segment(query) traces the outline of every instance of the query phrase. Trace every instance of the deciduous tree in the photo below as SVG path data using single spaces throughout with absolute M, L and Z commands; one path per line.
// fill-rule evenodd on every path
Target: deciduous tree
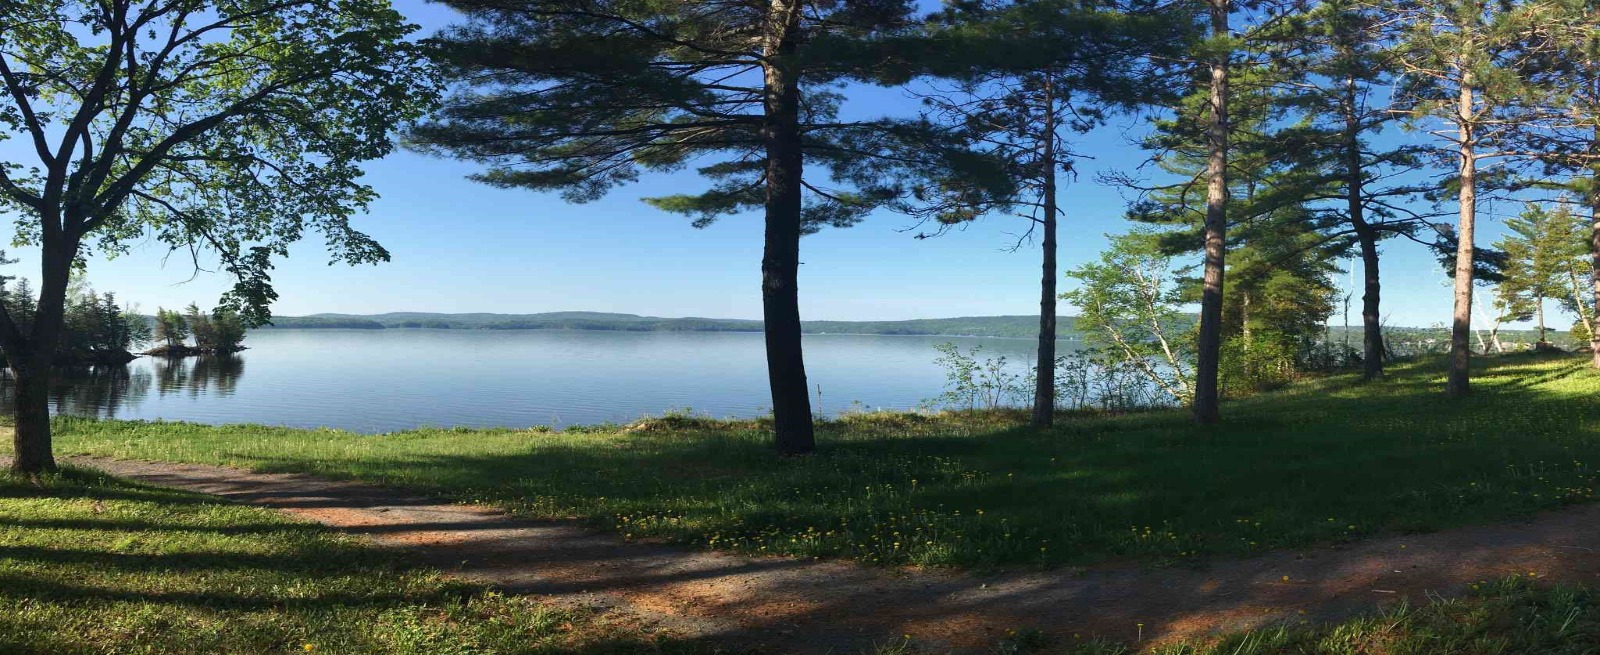
M 16 382 L 14 470 L 31 473 L 54 467 L 46 393 L 62 329 L 69 273 L 93 251 L 109 257 L 121 253 L 129 240 L 147 237 L 189 253 L 212 252 L 237 282 L 223 300 L 253 322 L 265 320 L 274 293 L 270 280 L 271 260 L 310 229 L 324 235 L 334 260 L 355 263 L 384 261 L 389 254 L 349 222 L 375 195 L 360 181 L 359 163 L 390 152 L 395 124 L 421 115 L 434 95 L 426 63 L 406 37 L 413 29 L 383 0 L 31 0 L 0 3 L 0 137 L 21 140 L 0 163 L 0 202 L 17 216 L 18 239 L 39 248 L 40 271 L 37 313 L 26 331 L 0 306 L 0 342 Z

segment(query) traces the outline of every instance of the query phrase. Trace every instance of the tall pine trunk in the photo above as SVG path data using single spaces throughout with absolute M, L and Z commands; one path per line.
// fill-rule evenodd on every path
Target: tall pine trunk
M 1200 423 L 1213 423 L 1220 420 L 1220 391 L 1218 374 L 1222 335 L 1222 310 L 1225 266 L 1226 232 L 1228 129 L 1228 83 L 1227 78 L 1228 52 L 1219 54 L 1210 64 L 1210 94 L 1211 114 L 1207 132 L 1208 161 L 1207 166 L 1207 206 L 1204 227 L 1204 265 L 1194 400 L 1192 409 L 1194 420 Z M 1212 38 L 1220 38 L 1228 35 L 1228 0 L 1209 0 Z
M 1364 293 L 1362 297 L 1363 343 L 1363 379 L 1368 380 L 1384 377 L 1384 348 L 1380 310 L 1381 287 L 1380 278 L 1380 263 L 1377 248 L 1377 236 L 1375 230 L 1363 221 L 1357 226 L 1357 238 L 1363 263 Z
M 767 43 L 765 47 L 764 122 L 761 132 L 766 152 L 765 246 L 762 263 L 763 283 L 762 289 L 764 329 L 770 388 L 773 402 L 775 447 L 783 454 L 803 454 L 814 450 L 814 432 L 804 364 L 798 297 L 799 242 L 802 234 L 802 190 L 803 156 L 799 124 L 800 96 L 798 83 L 790 62 L 795 52 L 800 7 L 789 0 L 774 0 L 769 7 Z
M 1458 137 L 1460 164 L 1458 205 L 1459 209 L 1458 242 L 1455 265 L 1454 294 L 1454 308 L 1451 338 L 1451 352 L 1446 391 L 1451 398 L 1465 396 L 1470 390 L 1470 350 L 1474 252 L 1476 155 L 1474 130 L 1471 121 L 1474 105 L 1473 79 L 1470 73 L 1463 72 L 1458 98 Z
M 1363 380 L 1371 380 L 1384 376 L 1384 351 L 1380 310 L 1381 288 L 1377 230 L 1365 220 L 1363 197 L 1364 181 L 1360 138 L 1360 117 L 1358 111 L 1358 90 L 1354 76 L 1345 78 L 1345 91 L 1339 107 L 1344 119 L 1343 147 L 1345 162 L 1347 206 L 1350 221 L 1356 234 L 1363 265 L 1364 292 L 1362 297 L 1363 343 Z
M 1591 364 L 1594 368 L 1600 369 L 1600 163 L 1591 163 L 1591 171 L 1589 197 L 1591 216 L 1590 246 L 1591 250 L 1591 279 L 1592 293 L 1596 315 L 1590 334 Z M 1595 148 L 1600 150 L 1600 126 L 1596 126 L 1592 140 Z
M 1057 327 L 1057 230 L 1055 124 L 1053 89 L 1047 78 L 1045 84 L 1045 116 L 1042 131 L 1044 138 L 1042 153 L 1044 175 L 1041 202 L 1043 221 L 1041 294 L 1034 402 L 1031 424 L 1037 428 L 1050 427 L 1053 423 L 1055 404 L 1055 370 Z

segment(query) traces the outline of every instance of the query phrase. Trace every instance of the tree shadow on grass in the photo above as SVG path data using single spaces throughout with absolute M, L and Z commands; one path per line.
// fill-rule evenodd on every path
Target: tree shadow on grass
M 411 631 L 437 645 L 416 652 L 482 647 L 478 640 L 498 630 L 501 642 L 515 644 L 494 653 L 572 653 L 576 655 L 728 652 L 708 639 L 661 639 L 627 628 L 598 623 L 584 612 L 573 613 L 565 628 L 547 628 L 538 634 L 505 634 L 499 623 L 518 624 L 507 613 L 544 612 L 541 600 L 529 605 L 486 594 L 484 585 L 439 579 L 420 553 L 373 548 L 330 537 L 327 527 L 291 522 L 251 521 L 249 515 L 265 511 L 230 507 L 221 513 L 195 505 L 230 506 L 226 502 L 171 490 L 158 491 L 78 469 L 36 481 L 0 477 L 0 517 L 0 605 L 16 611 L 0 610 L 0 651 L 9 655 L 99 653 L 111 646 L 151 652 L 260 652 L 300 649 L 300 643 L 333 643 L 346 638 L 359 645 L 347 652 L 390 653 L 388 632 Z M 24 499 L 30 502 L 8 505 L 6 499 Z

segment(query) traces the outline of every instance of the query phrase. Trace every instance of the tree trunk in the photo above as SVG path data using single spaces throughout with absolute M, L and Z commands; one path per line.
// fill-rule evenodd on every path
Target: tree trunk
M 1592 164 L 1590 184 L 1591 231 L 1590 236 L 1591 258 L 1591 277 L 1592 295 L 1595 302 L 1596 313 L 1600 315 L 1600 164 Z M 1596 316 L 1590 331 L 1591 365 L 1600 370 L 1600 316 Z M 1596 146 L 1600 148 L 1600 126 L 1596 126 L 1593 139 Z
M 1592 336 L 1595 330 L 1595 323 L 1589 309 L 1583 301 L 1582 292 L 1582 287 L 1579 281 L 1579 277 L 1574 265 L 1569 262 L 1568 271 L 1570 293 L 1574 301 L 1579 320 L 1587 332 Z
M 1474 249 L 1476 157 L 1473 126 L 1470 121 L 1473 113 L 1474 92 L 1470 73 L 1463 73 L 1458 101 L 1458 136 L 1460 162 L 1458 247 L 1455 260 L 1454 307 L 1451 340 L 1451 353 L 1446 392 L 1450 397 L 1463 397 L 1470 391 L 1470 344 Z
M 1038 429 L 1052 426 L 1055 410 L 1055 370 L 1057 327 L 1057 229 L 1055 131 L 1054 103 L 1050 81 L 1045 79 L 1045 118 L 1042 133 L 1044 138 L 1042 158 L 1044 175 L 1041 202 L 1041 210 L 1043 215 L 1042 264 L 1039 328 L 1034 399 L 1031 424 Z
M 798 297 L 799 242 L 802 232 L 802 191 L 803 157 L 799 123 L 800 99 L 798 83 L 791 66 L 799 17 L 799 6 L 788 1 L 778 0 L 771 3 L 765 52 L 764 123 L 761 132 L 766 151 L 765 249 L 762 264 L 764 333 L 774 416 L 775 447 L 783 454 L 803 454 L 814 450 L 813 422 L 804 365 Z
M 1207 168 L 1207 207 L 1204 226 L 1204 268 L 1199 330 L 1193 418 L 1198 424 L 1214 423 L 1220 420 L 1220 394 L 1218 374 L 1221 345 L 1226 232 L 1228 125 L 1228 84 L 1227 77 L 1228 53 L 1221 53 L 1210 63 L 1210 94 L 1211 114 L 1207 134 L 1208 159 Z M 1219 38 L 1227 35 L 1229 0 L 1209 0 L 1212 37 Z
M 1544 296 L 1536 296 L 1536 317 L 1538 337 L 1538 343 L 1543 344 L 1547 343 L 1546 334 L 1544 304 Z
M 1242 292 L 1241 296 L 1240 311 L 1240 321 L 1242 340 L 1242 348 L 1245 352 L 1249 352 L 1253 343 L 1253 334 L 1251 326 L 1251 316 L 1250 312 L 1251 304 L 1251 293 L 1247 290 Z
M 1345 163 L 1347 211 L 1358 240 L 1363 266 L 1364 293 L 1362 297 L 1363 341 L 1363 380 L 1380 379 L 1384 374 L 1384 352 L 1380 308 L 1381 291 L 1379 254 L 1377 248 L 1378 232 L 1365 219 L 1363 198 L 1364 182 L 1361 145 L 1359 137 L 1361 126 L 1358 111 L 1358 89 L 1353 75 L 1345 78 L 1345 93 L 1341 101 L 1341 110 L 1344 120 L 1343 146 Z
M 14 403 L 13 407 L 14 429 L 13 443 L 14 457 L 11 467 L 16 473 L 31 474 L 53 470 L 57 467 L 53 457 L 53 451 L 48 392 L 52 370 L 48 362 L 35 362 L 23 364 L 13 360 L 10 367 L 14 385 Z
M 22 335 L 15 330 L 20 326 L 10 325 L 4 347 L 15 385 L 15 395 L 12 409 L 14 420 L 14 455 L 12 470 L 26 475 L 55 470 L 48 397 L 55 353 L 63 326 L 66 294 L 71 263 L 76 253 L 76 245 L 69 242 L 58 232 L 47 231 L 41 251 L 41 283 L 36 312 L 28 334 Z
M 1377 247 L 1376 231 L 1362 220 L 1357 226 L 1357 235 L 1363 263 L 1364 289 L 1362 310 L 1363 330 L 1363 380 L 1380 379 L 1384 374 L 1384 349 L 1380 310 L 1381 285 L 1380 278 L 1380 263 Z

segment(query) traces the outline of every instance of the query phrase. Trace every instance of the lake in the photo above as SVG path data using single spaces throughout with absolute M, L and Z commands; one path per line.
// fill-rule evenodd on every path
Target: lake
M 250 332 L 244 352 L 232 358 L 139 359 L 125 367 L 63 374 L 55 394 L 55 411 L 106 418 L 183 420 L 207 423 L 256 423 L 302 427 L 329 427 L 372 433 L 428 426 L 518 427 L 622 422 L 683 408 L 715 417 L 753 417 L 770 411 L 761 333 L 391 329 L 387 330 L 262 330 Z M 814 411 L 827 416 L 852 408 L 912 409 L 943 392 L 944 371 L 934 363 L 936 343 L 955 342 L 965 350 L 979 345 L 987 355 L 1005 355 L 1021 369 L 1033 360 L 1034 341 L 1023 339 L 818 334 L 804 337 Z M 1063 352 L 1076 344 L 1062 341 Z

